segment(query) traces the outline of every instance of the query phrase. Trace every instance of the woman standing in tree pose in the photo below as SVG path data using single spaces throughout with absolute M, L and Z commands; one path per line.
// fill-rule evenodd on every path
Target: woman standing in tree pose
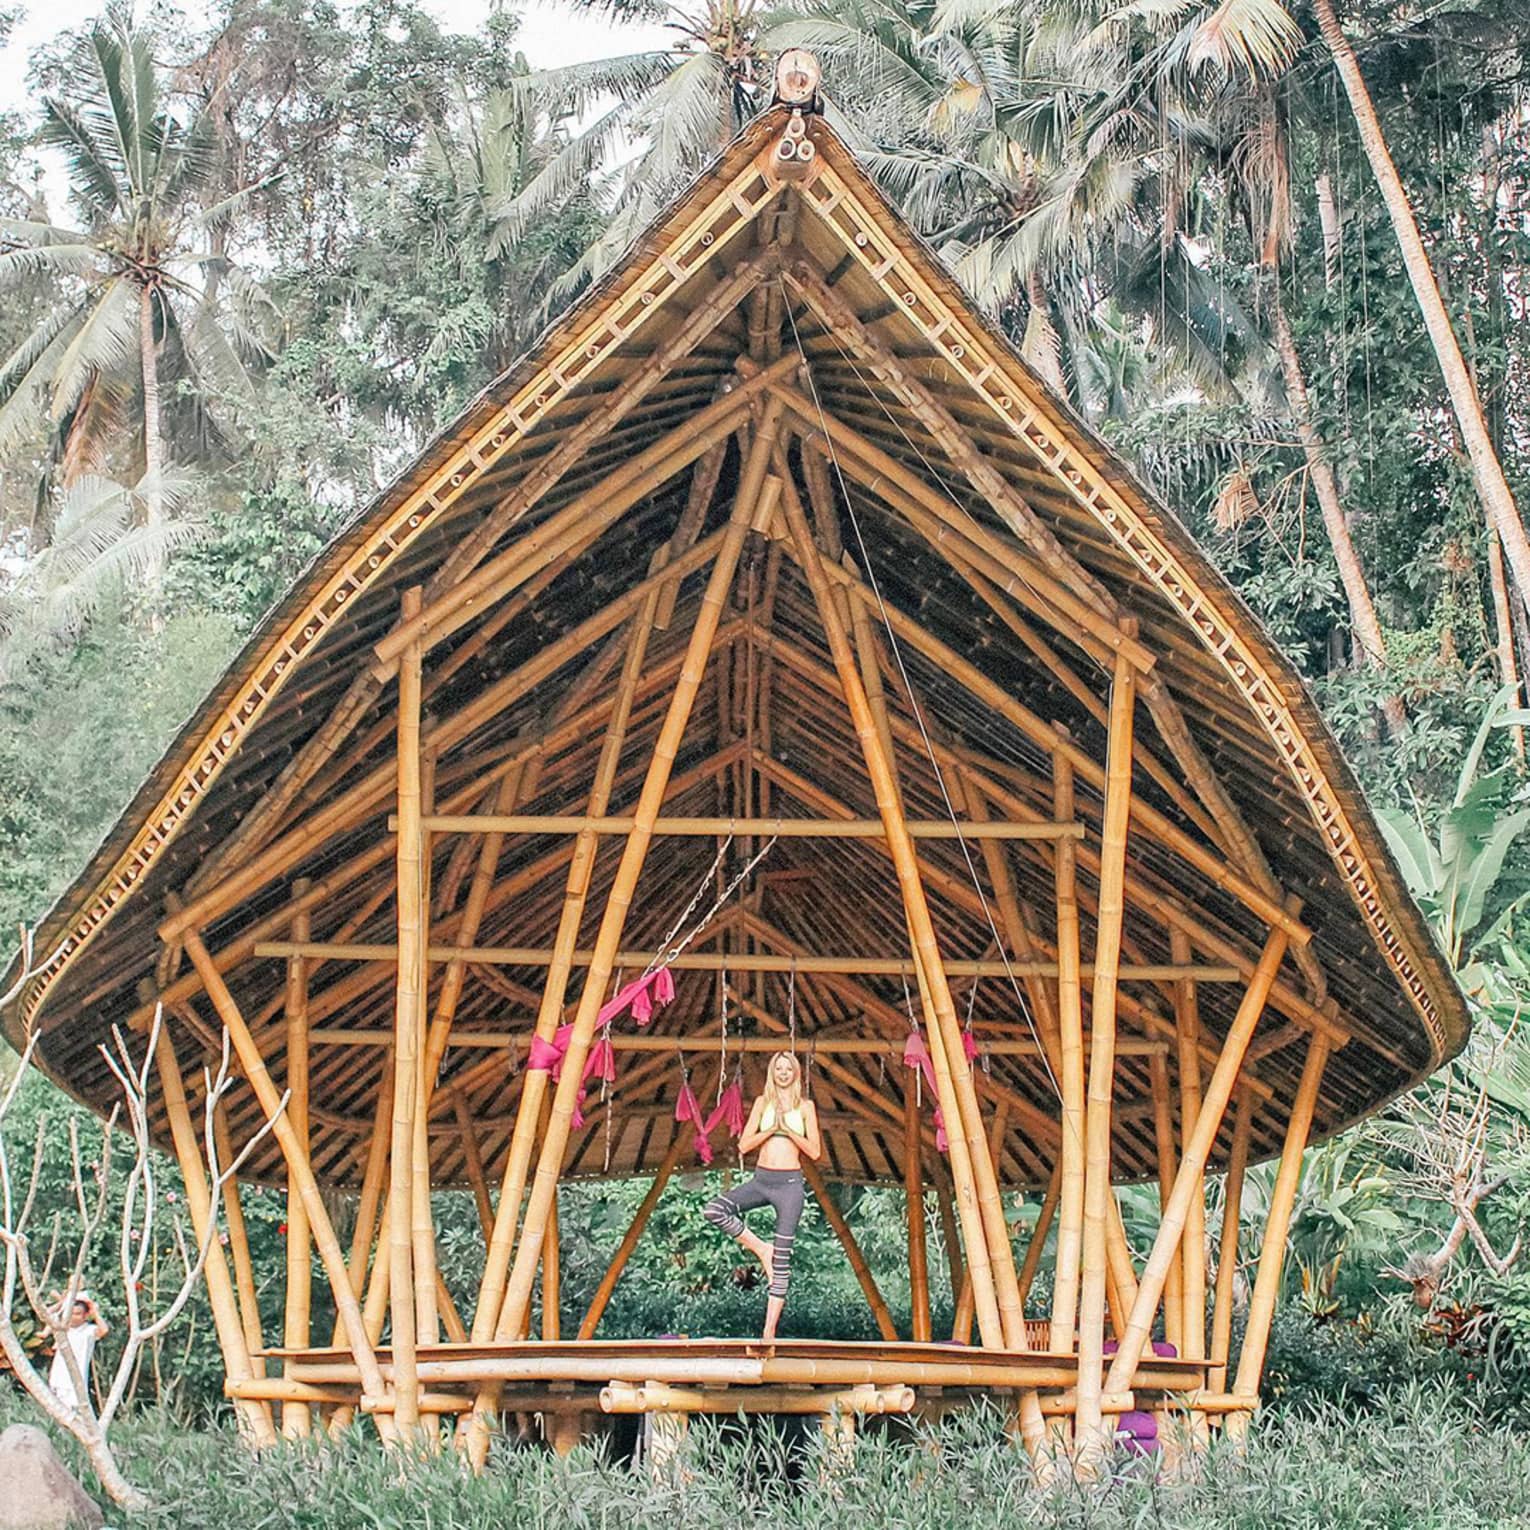
M 816 1163 L 823 1148 L 814 1104 L 803 1099 L 801 1069 L 795 1054 L 780 1051 L 769 1060 L 764 1092 L 756 1098 L 738 1145 L 744 1155 L 759 1149 L 753 1179 L 713 1199 L 703 1211 L 707 1220 L 730 1235 L 759 1259 L 769 1284 L 763 1339 L 774 1340 L 787 1293 L 792 1245 L 804 1204 L 803 1155 Z M 770 1204 L 777 1214 L 772 1245 L 745 1227 L 743 1213 Z

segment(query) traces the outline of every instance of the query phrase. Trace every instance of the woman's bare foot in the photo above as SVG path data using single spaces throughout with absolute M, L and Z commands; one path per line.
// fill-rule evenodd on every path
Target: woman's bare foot
M 739 1240 L 741 1245 L 754 1255 L 761 1266 L 764 1278 L 768 1286 L 773 1277 L 773 1247 L 753 1233 L 746 1232 Z

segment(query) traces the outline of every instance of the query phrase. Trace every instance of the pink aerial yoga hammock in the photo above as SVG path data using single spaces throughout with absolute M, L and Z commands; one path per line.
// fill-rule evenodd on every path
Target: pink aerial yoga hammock
M 923 1035 L 917 1030 L 911 1030 L 905 1042 L 902 1061 L 906 1067 L 917 1068 L 928 1088 L 932 1102 L 938 1099 L 936 1081 L 931 1058 Z M 935 1104 L 933 1113 L 937 1150 L 944 1153 L 948 1150 L 949 1142 L 940 1106 Z M 979 1054 L 977 1043 L 969 1031 L 963 1030 L 962 1035 L 963 1052 L 969 1063 L 976 1060 Z

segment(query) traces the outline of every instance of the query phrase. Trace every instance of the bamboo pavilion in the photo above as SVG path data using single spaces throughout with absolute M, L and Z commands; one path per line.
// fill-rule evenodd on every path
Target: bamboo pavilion
M 235 1148 L 273 1118 L 244 1175 L 290 1191 L 284 1326 L 263 1330 L 237 1196 L 205 1272 L 232 1399 L 254 1443 L 369 1414 L 386 1441 L 433 1433 L 454 1416 L 477 1460 L 502 1409 L 542 1412 L 565 1442 L 602 1412 L 906 1413 L 973 1392 L 1005 1397 L 1024 1441 L 1096 1441 L 1128 1410 L 1238 1431 L 1255 1408 L 1302 1152 L 1434 1071 L 1466 1038 L 1465 1006 L 1307 689 L 1189 534 L 987 324 L 820 114 L 815 61 L 797 52 L 781 60 L 776 98 L 599 283 L 323 552 L 252 638 L 37 935 L 48 956 L 4 1019 L 63 1088 L 102 1111 L 114 1090 L 99 1048 L 115 1025 L 158 1034 L 154 1131 L 185 1172 L 192 1215 L 207 1218 L 207 1174 L 195 1126 L 204 1061 L 227 1028 L 241 1073 L 218 1127 Z M 804 1059 L 826 1146 L 809 1179 L 877 1318 L 878 1343 L 631 1338 L 601 1328 L 605 1306 L 667 1180 L 731 1144 L 713 1106 L 783 1046 Z M 558 1184 L 588 1176 L 647 1176 L 652 1185 L 575 1335 L 558 1332 Z M 912 1330 L 901 1334 L 827 1186 L 841 1181 L 906 1187 Z M 438 1270 L 431 1190 L 472 1193 L 487 1253 L 480 1289 L 450 1291 Z M 1240 1351 L 1228 1354 L 1245 1169 L 1279 1159 Z M 1113 1186 L 1138 1180 L 1161 1187 L 1162 1218 L 1150 1249 L 1130 1246 Z M 927 1270 L 942 1257 L 960 1294 L 955 1333 L 933 1332 Z M 1009 1225 L 1001 1192 L 1042 1197 L 1033 1236 Z M 1223 1233 L 1208 1250 L 1209 1176 L 1225 1175 Z M 327 1281 L 338 1322 L 314 1324 L 312 1279 Z

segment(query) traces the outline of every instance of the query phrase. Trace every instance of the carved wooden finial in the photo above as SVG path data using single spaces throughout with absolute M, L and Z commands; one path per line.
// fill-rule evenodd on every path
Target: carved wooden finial
M 821 67 L 815 55 L 806 49 L 792 48 L 782 53 L 777 60 L 775 78 L 775 102 L 816 111 L 818 90 L 821 79 Z

